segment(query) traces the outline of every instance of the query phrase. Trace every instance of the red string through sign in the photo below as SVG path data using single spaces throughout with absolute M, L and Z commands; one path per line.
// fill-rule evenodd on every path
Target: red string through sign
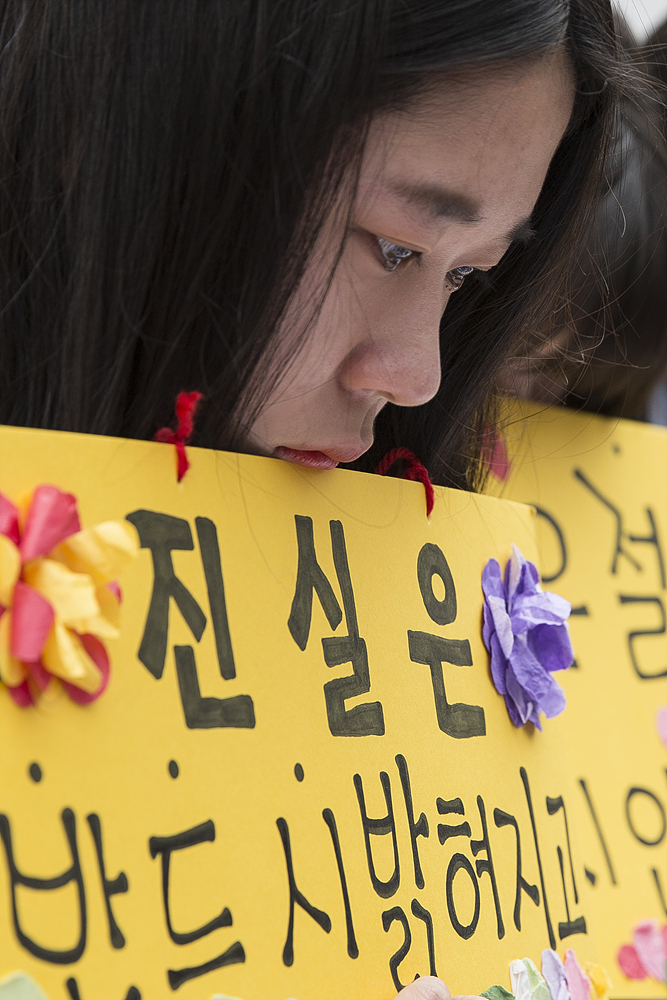
M 179 483 L 191 466 L 187 456 L 185 446 L 193 432 L 195 415 L 198 406 L 204 395 L 199 392 L 188 393 L 182 392 L 176 397 L 175 411 L 177 422 L 176 431 L 169 427 L 164 427 L 158 430 L 154 436 L 155 441 L 175 445 L 177 454 L 177 476 Z
M 420 481 L 424 486 L 426 497 L 426 508 L 427 516 L 430 516 L 434 506 L 435 495 L 433 486 L 427 469 L 409 449 L 403 447 L 399 447 L 390 451 L 380 462 L 376 471 L 378 475 L 385 475 L 398 461 L 402 460 L 407 463 L 400 477 L 413 481 Z

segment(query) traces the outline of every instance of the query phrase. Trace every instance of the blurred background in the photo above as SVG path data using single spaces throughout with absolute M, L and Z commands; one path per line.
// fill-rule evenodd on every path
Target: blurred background
M 615 4 L 622 12 L 626 18 L 632 31 L 640 44 L 645 40 L 647 36 L 667 18 L 667 0 L 615 0 Z
M 624 18 L 630 34 L 623 34 L 631 77 L 634 65 L 649 86 L 642 83 L 622 101 L 594 226 L 580 254 L 561 308 L 554 312 L 551 328 L 535 332 L 535 343 L 529 345 L 521 364 L 513 363 L 501 380 L 503 391 L 541 403 L 560 403 L 571 408 L 667 426 L 667 184 L 667 0 L 612 0 Z

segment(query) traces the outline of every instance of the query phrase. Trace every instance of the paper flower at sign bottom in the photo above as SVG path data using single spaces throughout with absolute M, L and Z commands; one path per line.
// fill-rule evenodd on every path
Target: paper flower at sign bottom
M 554 672 L 569 668 L 573 661 L 573 652 L 566 623 L 571 611 L 571 603 L 554 593 L 542 591 L 537 567 L 525 558 L 514 544 L 511 557 L 506 566 L 503 579 L 499 563 L 494 559 L 489 560 L 483 571 L 482 584 L 485 597 L 484 610 L 483 639 L 491 657 L 491 673 L 495 688 L 504 697 L 511 720 L 518 728 L 531 721 L 541 731 L 540 713 L 544 712 L 548 719 L 558 715 L 565 707 L 565 695 L 553 676 Z
M 0 1000 L 49 1000 L 41 988 L 31 977 L 20 971 L 16 971 L 3 978 L 0 981 Z
M 660 706 L 656 712 L 655 721 L 657 734 L 664 748 L 667 749 L 667 706 Z
M 656 920 L 647 920 L 639 923 L 635 926 L 633 934 L 633 943 L 623 945 L 619 950 L 617 957 L 618 964 L 626 977 L 630 979 L 641 980 L 649 977 L 662 984 L 667 983 L 667 925 L 660 925 Z
M 480 993 L 487 1000 L 605 1000 L 613 986 L 603 967 L 587 963 L 582 968 L 573 950 L 567 948 L 564 961 L 554 950 L 544 949 L 541 958 L 541 973 L 530 958 L 513 960 L 510 964 L 511 993 L 498 984 Z
M 0 677 L 15 702 L 23 707 L 33 705 L 55 676 L 61 680 L 71 699 L 82 705 L 94 700 L 105 690 L 109 674 L 109 659 L 102 640 L 117 636 L 121 592 L 115 580 L 121 568 L 135 556 L 139 547 L 133 529 L 123 522 L 109 521 L 81 531 L 75 496 L 48 485 L 39 485 L 20 509 L 0 493 Z

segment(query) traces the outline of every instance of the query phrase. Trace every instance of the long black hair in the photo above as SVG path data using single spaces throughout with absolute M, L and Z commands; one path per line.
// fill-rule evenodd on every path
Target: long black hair
M 554 159 L 533 216 L 536 238 L 530 248 L 514 246 L 489 278 L 475 276 L 453 299 L 442 322 L 442 385 L 435 400 L 416 411 L 387 406 L 378 420 L 376 446 L 355 465 L 369 470 L 388 447 L 401 443 L 416 452 L 440 480 L 463 486 L 472 482 L 485 401 L 498 367 L 551 305 L 599 181 L 616 98 L 625 84 L 608 0 L 112 0 L 2 0 L 0 19 L 0 423 L 147 438 L 169 420 L 176 391 L 196 389 L 206 393 L 194 443 L 211 447 L 238 447 L 240 405 L 249 411 L 267 383 L 272 341 L 323 224 L 361 155 L 368 123 L 378 111 L 409 101 L 436 71 L 533 57 L 566 45 L 576 73 L 577 92 L 571 125 Z

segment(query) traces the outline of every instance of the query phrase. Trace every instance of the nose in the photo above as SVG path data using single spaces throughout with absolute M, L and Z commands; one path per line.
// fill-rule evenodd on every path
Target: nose
M 442 309 L 442 302 L 413 301 L 391 309 L 391 302 L 369 325 L 365 335 L 345 360 L 340 375 L 345 388 L 353 393 L 372 394 L 400 406 L 412 407 L 424 404 L 436 395 L 441 378 L 439 332 Z

